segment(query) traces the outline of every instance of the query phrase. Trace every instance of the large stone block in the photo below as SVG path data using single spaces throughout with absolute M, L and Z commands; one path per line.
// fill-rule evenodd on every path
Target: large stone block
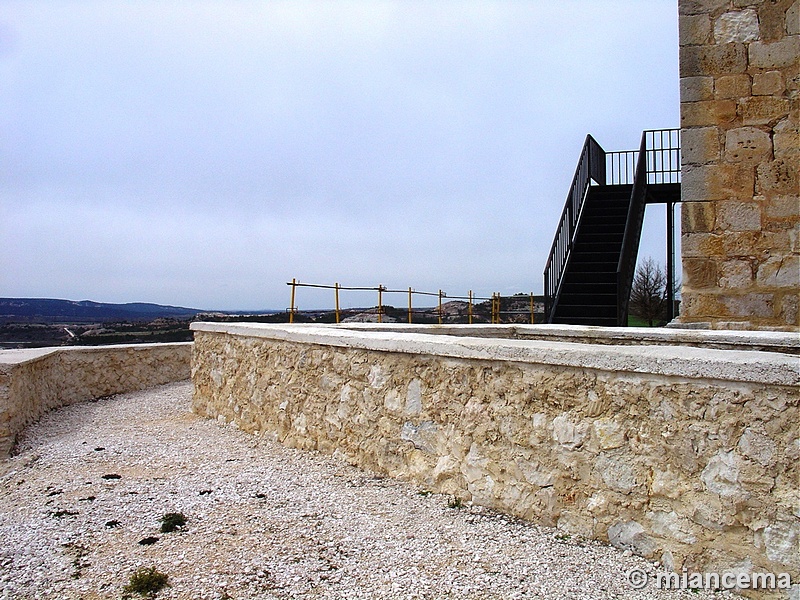
M 712 40 L 712 24 L 710 16 L 705 14 L 689 15 L 679 18 L 679 43 L 681 46 L 692 45 L 704 45 L 709 44 Z
M 800 326 L 800 299 L 795 291 L 783 295 L 780 306 L 781 306 L 781 312 L 780 314 L 783 324 L 794 327 Z
M 761 33 L 761 37 L 763 41 L 770 41 L 777 40 L 785 36 L 787 25 L 786 19 L 788 11 L 795 0 L 770 0 L 766 2 L 761 2 L 758 7 L 758 11 Z
M 729 0 L 679 0 L 678 6 L 680 18 L 683 18 L 683 15 L 704 14 L 714 14 L 729 5 Z
M 746 231 L 721 231 L 718 236 L 718 255 L 731 258 L 743 258 L 748 259 L 755 258 L 759 259 L 769 254 L 769 244 L 764 243 L 765 232 L 755 229 Z
M 754 281 L 752 269 L 750 262 L 742 260 L 729 260 L 721 263 L 720 267 L 721 271 L 721 275 L 719 279 L 719 287 L 727 289 L 745 289 L 751 287 Z
M 789 195 L 785 196 L 773 196 L 764 200 L 764 215 L 767 219 L 772 220 L 778 219 L 783 220 L 787 219 L 792 221 L 793 223 L 800 222 L 800 199 L 795 195 Z M 776 250 L 792 252 L 788 245 L 776 248 Z
M 731 164 L 687 166 L 682 170 L 682 198 L 684 202 L 707 201 L 734 199 L 749 200 L 754 196 L 755 184 L 755 168 L 747 164 L 731 163 Z
M 681 116 L 681 125 L 682 129 L 695 127 L 722 126 L 733 123 L 737 117 L 737 106 L 736 101 L 729 99 L 724 100 L 720 100 L 696 102 L 688 102 L 682 103 L 680 108 Z
M 780 96 L 786 91 L 786 87 L 783 75 L 781 71 L 767 71 L 769 72 L 753 74 L 752 93 L 759 96 Z
M 751 80 L 749 75 L 745 74 L 737 74 L 735 75 L 728 75 L 717 77 L 714 83 L 714 94 L 717 99 L 739 99 L 750 95 L 751 91 Z
M 683 280 L 685 284 L 693 289 L 698 289 L 714 287 L 718 284 L 717 275 L 716 261 L 705 258 L 687 258 L 683 260 Z
M 780 159 L 759 164 L 756 169 L 756 192 L 760 195 L 770 196 L 775 195 L 797 196 L 800 179 L 798 176 L 798 169 L 796 165 L 792 163 L 792 160 Z
M 776 158 L 792 158 L 795 172 L 798 170 L 798 156 L 800 153 L 800 129 L 797 119 L 787 118 L 776 124 L 773 130 L 773 138 L 774 154 Z
M 713 201 L 726 198 L 726 196 L 717 184 L 717 165 L 689 165 L 682 168 L 682 180 L 681 195 L 684 206 L 684 212 L 688 203 Z
M 783 288 L 800 289 L 800 257 L 796 255 L 790 255 L 781 258 L 777 257 L 769 259 L 759 267 L 757 275 L 757 281 L 759 285 L 764 288 Z
M 717 210 L 717 226 L 723 230 L 728 231 L 759 231 L 761 228 L 761 207 L 759 203 L 753 202 L 740 202 L 726 201 L 718 203 Z
M 725 249 L 724 236 L 711 233 L 701 233 L 683 232 L 681 238 L 683 260 L 690 258 L 715 257 L 725 256 Z
M 730 130 L 726 133 L 725 146 L 725 159 L 731 162 L 755 164 L 772 158 L 772 142 L 769 133 L 753 127 L 742 127 Z
M 735 42 L 751 42 L 759 39 L 759 26 L 758 15 L 754 9 L 746 9 L 739 11 L 732 11 L 724 13 L 715 20 L 714 27 L 714 39 L 717 44 L 725 44 Z
M 789 113 L 789 99 L 770 96 L 753 96 L 755 97 L 744 98 L 740 100 L 738 109 L 744 125 L 766 125 L 773 124 L 786 117 Z
M 748 49 L 750 66 L 763 69 L 778 69 L 792 66 L 797 63 L 800 52 L 800 37 L 794 36 L 790 36 L 774 42 L 754 42 L 749 45 Z M 697 75 L 704 73 L 691 73 Z
M 680 73 L 681 77 L 745 73 L 748 64 L 747 51 L 743 43 L 730 43 L 728 44 L 697 46 L 684 46 L 680 48 Z M 779 49 L 774 49 L 772 53 L 778 53 Z
M 682 203 L 681 214 L 682 231 L 689 233 L 712 232 L 715 228 L 715 203 L 711 202 L 693 202 L 685 201 Z
M 732 317 L 749 318 L 758 317 L 771 319 L 775 317 L 774 294 L 768 293 L 747 293 L 734 295 L 720 294 L 718 299 L 724 307 L 725 311 L 720 315 L 723 317 L 727 316 Z
M 720 151 L 719 130 L 715 127 L 704 127 L 687 129 L 682 132 L 681 141 L 681 156 L 684 164 L 704 164 L 718 161 L 720 157 Z
M 684 77 L 680 79 L 680 96 L 681 102 L 696 102 L 710 100 L 714 99 L 714 81 L 713 77 L 707 76 L 698 76 L 696 77 Z

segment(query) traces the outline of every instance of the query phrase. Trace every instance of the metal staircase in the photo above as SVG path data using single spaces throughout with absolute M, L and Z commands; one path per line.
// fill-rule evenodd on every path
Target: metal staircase
M 547 323 L 617 326 L 627 325 L 629 299 L 634 275 L 646 203 L 666 203 L 668 219 L 668 290 L 673 291 L 672 241 L 673 237 L 673 205 L 680 200 L 680 129 L 643 131 L 639 151 L 606 152 L 591 136 L 587 136 L 561 217 L 544 273 L 545 313 Z M 675 305 L 670 297 L 669 306 Z

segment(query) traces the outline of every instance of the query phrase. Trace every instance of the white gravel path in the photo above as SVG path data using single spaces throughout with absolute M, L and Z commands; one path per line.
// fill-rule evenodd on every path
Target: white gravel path
M 625 574 L 636 568 L 655 574 L 654 564 L 597 543 L 562 538 L 557 531 L 525 523 L 476 507 L 450 508 L 448 497 L 423 493 L 409 484 L 375 476 L 321 454 L 291 450 L 190 413 L 191 383 L 183 382 L 54 410 L 23 434 L 17 455 L 0 465 L 0 599 L 77 599 L 120 598 L 131 574 L 139 567 L 154 566 L 169 576 L 169 584 L 156 598 L 207 599 L 478 599 L 549 598 L 555 599 L 736 598 L 727 593 L 656 590 L 652 584 L 634 591 Z M 166 534 L 159 531 L 162 515 L 181 511 L 188 519 L 184 530 Z M 138 543 L 146 537 L 160 538 L 150 546 Z

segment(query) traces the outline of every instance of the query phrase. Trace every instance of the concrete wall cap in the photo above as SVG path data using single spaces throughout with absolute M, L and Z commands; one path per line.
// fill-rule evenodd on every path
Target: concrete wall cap
M 677 345 L 624 345 L 529 339 L 513 339 L 409 333 L 394 331 L 344 328 L 339 326 L 214 323 L 197 322 L 190 325 L 193 331 L 330 346 L 347 347 L 386 352 L 435 355 L 465 359 L 494 360 L 595 369 L 604 371 L 659 374 L 668 376 L 795 386 L 800 385 L 800 358 L 787 354 L 754 350 L 723 350 Z
M 191 345 L 193 342 L 171 342 L 167 343 L 125 344 L 98 346 L 75 346 L 53 347 L 22 349 L 10 349 L 0 350 L 0 364 L 12 365 L 24 363 L 37 360 L 54 353 L 63 352 L 106 352 L 110 350 L 142 350 L 154 348 L 165 348 Z

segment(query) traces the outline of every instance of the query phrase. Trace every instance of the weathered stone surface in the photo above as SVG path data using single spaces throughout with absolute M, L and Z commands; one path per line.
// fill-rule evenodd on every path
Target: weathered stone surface
M 756 42 L 750 44 L 748 48 L 749 56 L 749 63 L 751 67 L 766 69 L 773 69 L 785 67 L 789 67 L 797 62 L 800 51 L 800 38 L 794 36 L 790 36 L 777 41 L 768 43 Z M 703 73 L 692 73 L 694 75 Z
M 615 364 L 606 368 L 520 360 L 521 340 L 509 340 L 515 360 L 498 360 L 488 339 L 479 340 L 482 358 L 441 356 L 429 349 L 417 352 L 387 337 L 384 351 L 357 346 L 374 343 L 338 329 L 329 346 L 313 329 L 274 328 L 276 338 L 218 333 L 216 324 L 195 325 L 194 411 L 211 417 L 224 416 L 246 431 L 260 431 L 290 446 L 334 452 L 361 466 L 415 481 L 422 486 L 560 527 L 564 531 L 610 541 L 646 556 L 659 557 L 669 552 L 676 564 L 710 565 L 722 552 L 734 562 L 750 557 L 771 566 L 764 545 L 754 546 L 756 532 L 766 540 L 768 527 L 773 556 L 782 556 L 788 540 L 780 537 L 777 519 L 792 513 L 792 483 L 800 473 L 795 425 L 799 417 L 800 391 L 797 385 L 781 386 L 706 378 L 665 376 Z M 730 373 L 735 375 L 765 353 L 752 352 Z M 447 343 L 455 348 L 471 347 L 468 338 Z M 547 360 L 564 351 L 552 343 Z M 430 336 L 407 335 L 417 345 Z M 414 397 L 412 413 L 406 413 L 408 396 Z M 602 356 L 602 345 L 584 356 Z M 726 296 L 716 299 L 724 312 Z M 703 349 L 698 355 L 709 356 L 715 351 Z M 647 354 L 648 347 L 639 345 L 637 352 Z
M 726 310 L 719 314 L 726 314 L 732 317 L 756 317 L 769 318 L 774 317 L 775 313 L 774 306 L 774 295 L 769 293 L 749 293 L 738 295 L 720 295 L 719 298 Z
M 768 133 L 754 127 L 741 127 L 743 128 L 732 129 L 727 132 L 725 140 L 725 156 L 728 161 L 735 162 L 742 162 L 754 164 L 771 158 L 772 152 L 772 142 Z
M 680 94 L 681 102 L 694 102 L 705 101 L 714 99 L 714 81 L 713 77 L 684 77 L 680 79 Z
M 766 435 L 755 430 L 751 427 L 747 427 L 738 441 L 737 448 L 742 455 L 753 460 L 766 467 L 774 465 L 777 451 L 777 447 L 773 440 Z
M 796 521 L 786 519 L 775 523 L 765 528 L 763 536 L 767 557 L 778 564 L 789 565 L 795 568 L 800 564 L 800 554 L 797 550 L 800 543 L 800 527 Z
M 776 158 L 788 158 L 797 159 L 800 154 L 800 125 L 797 119 L 793 120 L 786 118 L 776 124 L 773 130 L 773 137 L 774 153 Z M 795 164 L 795 172 L 797 171 L 796 162 Z
M 681 149 L 683 164 L 704 164 L 709 162 L 718 160 L 720 156 L 720 151 L 719 130 L 715 127 L 703 127 L 701 128 L 692 128 L 684 131 L 681 138 Z
M 629 550 L 637 554 L 647 557 L 652 557 L 658 548 L 657 544 L 646 532 L 643 526 L 635 521 L 617 522 L 609 528 L 608 533 L 609 540 L 612 545 L 623 550 Z
M 715 205 L 716 201 L 737 198 L 747 199 L 752 198 L 755 187 L 755 172 L 754 168 L 735 163 L 719 165 L 687 165 L 683 167 L 682 172 L 683 177 L 681 193 L 683 202 L 687 203 L 702 202 Z M 714 214 L 717 209 L 708 209 L 707 214 Z
M 679 43 L 681 46 L 692 45 L 703 45 L 707 44 L 711 41 L 712 27 L 712 23 L 710 17 L 704 13 L 699 15 L 687 16 L 679 20 Z
M 735 75 L 725 75 L 716 78 L 714 82 L 714 94 L 717 99 L 739 99 L 750 95 L 751 91 L 751 79 L 749 75 L 745 74 L 737 74 Z
M 744 125 L 772 125 L 784 118 L 789 111 L 789 99 L 771 96 L 753 96 L 739 101 L 738 107 L 738 111 Z
M 761 209 L 760 205 L 754 202 L 720 202 L 717 208 L 717 220 L 718 226 L 724 230 L 731 231 L 759 231 L 761 228 Z
M 686 15 L 701 14 L 705 15 L 712 14 L 729 5 L 729 0 L 681 0 L 679 3 L 679 15 Z
M 703 127 L 716 126 L 720 124 L 724 124 L 733 123 L 737 117 L 737 106 L 736 101 L 729 99 L 719 100 L 683 103 L 681 107 L 681 128 Z
M 752 94 L 760 96 L 780 96 L 785 92 L 786 88 L 783 75 L 780 71 L 769 71 L 765 73 L 758 73 L 753 75 L 752 88 Z
M 768 288 L 782 288 L 797 289 L 800 285 L 800 256 L 793 255 L 791 256 L 770 258 L 759 267 L 757 275 L 757 281 L 761 287 Z
M 710 232 L 714 230 L 715 226 L 715 204 L 710 202 L 693 202 L 687 198 L 683 200 L 681 216 L 684 230 L 698 233 L 703 232 Z
M 683 262 L 683 277 L 685 284 L 694 289 L 716 286 L 718 282 L 717 273 L 717 262 L 706 258 L 691 258 L 687 257 Z
M 787 9 L 785 17 L 785 30 L 788 35 L 800 35 L 800 0 L 796 0 L 789 9 Z
M 726 12 L 717 18 L 714 24 L 714 38 L 717 44 L 725 44 L 735 42 L 751 42 L 759 39 L 759 28 L 758 15 L 754 9 L 747 9 L 746 10 Z
M 721 263 L 721 275 L 719 281 L 719 286 L 728 289 L 746 289 L 752 286 L 753 280 L 752 266 L 748 261 L 740 260 L 729 260 Z
M 746 72 L 748 62 L 746 46 L 741 43 L 730 43 L 726 44 L 698 46 L 683 46 L 680 50 L 680 75 L 684 77 L 714 75 L 727 75 Z M 773 54 L 778 54 L 778 48 L 772 50 Z
M 763 161 L 757 166 L 756 177 L 756 191 L 759 195 L 772 197 L 776 195 L 798 198 L 798 184 L 800 181 L 797 165 L 792 164 L 792 159 L 787 159 L 783 158 L 772 161 Z

